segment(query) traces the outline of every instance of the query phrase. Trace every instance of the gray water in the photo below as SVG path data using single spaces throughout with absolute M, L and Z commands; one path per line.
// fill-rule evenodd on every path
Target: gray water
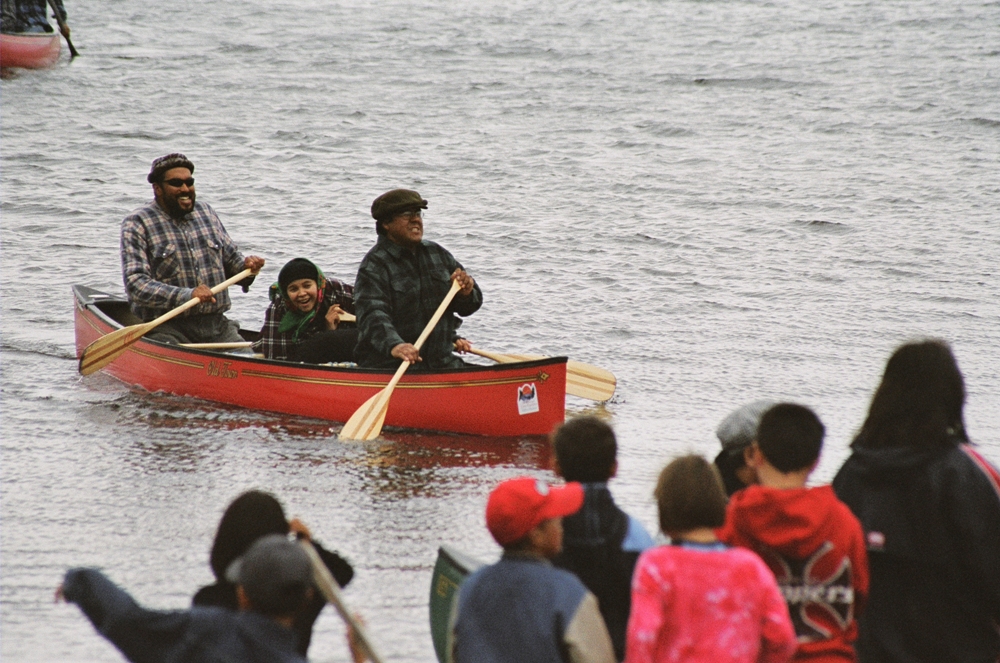
M 154 156 L 182 150 L 195 162 L 199 199 L 213 205 L 243 250 L 269 259 L 260 287 L 235 295 L 232 316 L 248 327 L 260 326 L 267 284 L 290 257 L 311 256 L 331 275 L 349 280 L 375 237 L 367 207 L 389 187 L 417 188 L 430 201 L 425 236 L 448 247 L 482 285 L 486 304 L 462 329 L 482 349 L 569 355 L 613 370 L 620 390 L 605 410 L 619 433 L 621 470 L 612 486 L 621 504 L 654 530 L 653 480 L 664 463 L 679 452 L 715 453 L 714 426 L 733 407 L 764 396 L 812 405 L 827 425 L 826 449 L 814 481 L 829 481 L 844 458 L 889 354 L 901 341 L 930 335 L 951 341 L 967 381 L 967 429 L 989 459 L 1000 463 L 1000 357 L 997 271 L 1000 171 L 1000 2 L 868 1 L 457 1 L 211 3 L 69 0 L 70 25 L 81 57 L 43 72 L 20 72 L 2 82 L 2 272 L 2 457 L 0 461 L 0 655 L 6 661 L 121 661 L 74 607 L 52 604 L 52 592 L 70 565 L 98 565 L 146 605 L 180 609 L 211 576 L 206 558 L 218 519 L 231 498 L 251 486 L 270 490 L 358 569 L 346 600 L 365 616 L 389 661 L 432 662 L 426 605 L 436 546 L 445 541 L 488 560 L 498 553 L 481 521 L 486 495 L 496 481 L 523 473 L 549 477 L 546 441 L 388 433 L 374 444 L 342 443 L 331 424 L 134 391 L 101 374 L 83 379 L 76 373 L 70 287 L 77 282 L 121 293 L 118 230 L 123 215 L 152 197 L 144 176 Z M 331 610 L 317 622 L 312 661 L 347 661 L 341 626 Z M 570 398 L 571 412 L 590 411 L 588 403 Z

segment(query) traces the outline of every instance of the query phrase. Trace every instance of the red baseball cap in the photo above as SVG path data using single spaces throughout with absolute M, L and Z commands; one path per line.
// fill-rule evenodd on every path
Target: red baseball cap
M 563 486 L 549 486 L 545 481 L 531 477 L 521 477 L 502 482 L 490 494 L 486 509 L 486 519 L 487 527 L 494 538 L 503 547 L 521 539 L 542 522 L 552 518 L 568 516 L 578 511 L 583 504 L 584 492 L 581 483 L 571 482 Z

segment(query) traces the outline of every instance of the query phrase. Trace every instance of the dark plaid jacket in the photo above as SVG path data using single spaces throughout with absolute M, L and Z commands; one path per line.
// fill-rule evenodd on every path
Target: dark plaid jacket
M 394 368 L 400 361 L 390 355 L 392 348 L 401 343 L 414 343 L 450 288 L 450 275 L 462 265 L 446 250 L 436 243 L 424 240 L 413 253 L 382 236 L 361 262 L 355 284 L 354 296 L 359 328 L 359 340 L 354 356 L 360 366 Z M 459 336 L 457 331 L 462 322 L 458 316 L 469 316 L 480 308 L 483 300 L 478 282 L 469 296 L 457 295 L 419 352 L 424 361 L 415 367 L 426 368 L 459 367 L 465 365 L 453 352 L 453 343 Z

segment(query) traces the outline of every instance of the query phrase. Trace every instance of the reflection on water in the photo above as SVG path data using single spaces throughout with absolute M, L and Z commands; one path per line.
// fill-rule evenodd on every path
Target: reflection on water
M 366 490 L 374 491 L 386 499 L 403 500 L 419 497 L 442 497 L 464 487 L 481 485 L 482 479 L 469 472 L 454 473 L 445 471 L 453 468 L 471 470 L 491 467 L 525 470 L 547 470 L 550 466 L 550 448 L 546 438 L 496 438 L 468 437 L 419 433 L 389 433 L 383 434 L 381 440 L 366 445 L 360 472 Z

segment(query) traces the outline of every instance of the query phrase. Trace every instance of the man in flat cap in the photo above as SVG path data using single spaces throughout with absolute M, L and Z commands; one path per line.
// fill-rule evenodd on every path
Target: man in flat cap
M 377 243 L 367 254 L 360 265 L 354 292 L 359 332 L 355 358 L 359 365 L 366 367 L 393 368 L 401 361 L 420 362 L 416 366 L 430 369 L 462 367 L 466 364 L 454 354 L 453 349 L 466 350 L 472 346 L 456 332 L 462 322 L 458 316 L 469 316 L 482 306 L 481 289 L 451 254 L 436 243 L 423 239 L 423 210 L 427 208 L 427 201 L 414 190 L 394 189 L 376 198 L 371 207 L 371 214 L 376 221 Z M 413 345 L 450 288 L 452 280 L 458 281 L 461 289 L 419 352 Z
M 121 230 L 121 254 L 124 282 L 133 313 L 144 321 L 150 321 L 196 297 L 202 302 L 177 317 L 158 326 L 147 338 L 169 343 L 239 342 L 244 340 L 238 333 L 239 325 L 223 315 L 231 306 L 227 290 L 213 295 L 210 288 L 248 268 L 257 273 L 264 265 L 264 259 L 256 256 L 243 256 L 211 207 L 196 200 L 192 162 L 183 154 L 173 153 L 154 159 L 147 180 L 153 187 L 154 200 L 134 211 L 123 220 Z M 240 283 L 245 293 L 253 280 L 252 275 Z

